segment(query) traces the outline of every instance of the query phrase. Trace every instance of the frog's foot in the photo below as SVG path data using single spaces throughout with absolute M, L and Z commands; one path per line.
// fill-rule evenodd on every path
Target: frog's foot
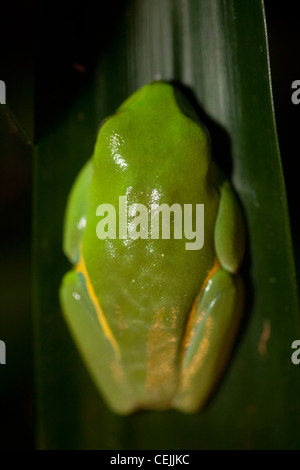
M 243 285 L 240 277 L 232 274 L 224 269 L 220 269 L 208 281 L 203 291 L 198 298 L 187 325 L 186 331 L 183 343 L 178 387 L 172 403 L 173 408 L 189 413 L 196 412 L 204 406 L 211 392 L 218 382 L 228 360 L 240 321 L 243 299 Z

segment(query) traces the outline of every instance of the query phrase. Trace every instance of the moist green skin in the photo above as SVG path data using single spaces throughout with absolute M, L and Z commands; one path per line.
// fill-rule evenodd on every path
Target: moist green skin
M 93 352 L 86 352 L 89 347 L 87 338 L 80 340 L 80 328 L 83 328 L 85 311 L 93 312 L 93 302 L 87 291 L 87 285 L 82 276 L 81 285 L 77 273 L 65 278 L 61 291 L 61 297 L 68 323 L 96 382 L 112 408 L 119 413 L 127 413 L 140 408 L 164 409 L 172 406 L 191 413 L 202 405 L 221 372 L 216 352 L 209 354 L 206 371 L 208 385 L 199 397 L 196 389 L 199 372 L 193 373 L 193 357 L 197 356 L 198 347 L 208 330 L 193 330 L 196 326 L 187 327 L 194 304 L 196 319 L 203 309 L 213 318 L 212 329 L 217 327 L 213 349 L 230 350 L 240 313 L 240 289 L 233 273 L 237 271 L 242 259 L 244 232 L 242 219 L 231 187 L 221 176 L 211 158 L 209 138 L 203 127 L 182 112 L 175 98 L 174 88 L 165 82 L 154 82 L 139 90 L 122 104 L 103 124 L 98 135 L 92 159 L 78 178 L 69 201 L 65 227 L 65 251 L 74 263 L 81 255 L 85 263 L 89 278 L 105 318 L 118 347 L 118 355 L 100 327 L 96 335 L 92 333 L 98 353 L 107 359 L 105 367 L 99 358 L 92 360 Z M 113 239 L 99 240 L 96 235 L 96 226 L 100 219 L 96 215 L 97 206 L 105 203 L 112 204 L 116 209 L 118 218 L 119 196 L 127 195 L 128 205 L 140 202 L 150 209 L 153 202 L 171 204 L 204 204 L 204 247 L 199 250 L 186 250 L 186 239 L 146 239 Z M 74 301 L 69 300 L 76 288 L 86 300 L 76 304 L 76 321 L 72 316 Z M 229 306 L 222 325 L 222 303 L 217 302 L 218 310 L 213 308 L 214 300 L 223 296 Z M 81 217 L 86 218 L 86 228 L 80 230 L 76 228 Z M 209 279 L 210 298 L 204 292 Z M 124 392 L 119 394 L 110 390 L 117 387 Z M 233 322 L 234 326 L 229 334 L 228 325 Z M 221 271 L 221 276 L 215 277 L 215 271 Z

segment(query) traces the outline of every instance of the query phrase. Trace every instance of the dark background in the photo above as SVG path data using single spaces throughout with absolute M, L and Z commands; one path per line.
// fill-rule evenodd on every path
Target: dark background
M 0 449 L 34 449 L 34 411 L 33 340 L 32 327 L 33 321 L 31 243 L 33 180 L 33 155 L 30 145 L 22 137 L 15 138 L 15 132 L 8 120 L 0 119 L 0 212 L 1 267 L 0 293 L 1 297 L 0 316 L 0 338 L 7 344 L 7 365 L 0 367 Z M 5 81 L 7 89 L 7 102 L 29 139 L 33 140 L 33 128 L 37 133 L 37 139 L 52 122 L 55 105 L 48 85 L 54 80 L 60 80 L 56 70 L 64 70 L 64 80 L 61 84 L 61 94 L 55 100 L 65 107 L 85 84 L 89 77 L 78 74 L 71 64 L 75 62 L 82 63 L 83 45 L 83 35 L 90 45 L 90 55 L 85 56 L 86 66 L 92 65 L 94 34 L 102 34 L 103 45 L 108 34 L 113 36 L 113 29 L 118 24 L 113 20 L 117 5 L 105 6 L 105 14 L 111 27 L 109 31 L 100 31 L 86 24 L 84 14 L 79 15 L 80 2 L 59 2 L 64 14 L 59 17 L 55 16 L 57 2 L 33 4 L 32 0 L 14 1 L 1 5 L 0 56 L 0 79 Z M 297 161 L 299 153 L 300 107 L 292 104 L 291 98 L 292 92 L 291 85 L 294 80 L 300 80 L 300 37 L 299 16 L 300 10 L 298 2 L 286 2 L 280 6 L 271 0 L 265 0 L 274 101 L 279 139 L 288 198 L 296 262 L 299 268 L 299 234 Z M 94 3 L 86 0 L 85 9 L 93 8 Z M 43 83 L 42 75 L 47 69 L 48 81 Z M 38 86 L 34 89 L 34 63 Z M 35 94 L 35 113 L 32 105 Z

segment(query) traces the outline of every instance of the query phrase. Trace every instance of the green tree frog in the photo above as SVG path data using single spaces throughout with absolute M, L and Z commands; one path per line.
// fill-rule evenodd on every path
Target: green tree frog
M 96 385 L 112 410 L 120 414 L 127 414 L 140 409 L 174 409 L 187 413 L 193 413 L 203 408 L 220 378 L 228 361 L 240 320 L 243 301 L 243 285 L 238 272 L 243 258 L 245 235 L 244 221 L 237 198 L 231 186 L 211 158 L 210 139 L 207 131 L 187 106 L 180 105 L 174 86 L 161 80 L 146 85 L 129 97 L 111 116 L 104 120 L 98 133 L 93 155 L 80 172 L 71 190 L 66 210 L 63 241 L 64 251 L 75 267 L 63 277 L 60 294 L 64 315 L 77 345 Z M 203 244 L 198 249 L 187 249 L 186 237 L 175 236 L 175 228 L 169 237 L 145 235 L 134 216 L 138 216 L 141 205 L 150 209 L 162 204 L 195 207 L 203 204 Z M 97 237 L 97 225 L 109 214 L 104 209 L 99 216 L 98 206 L 115 209 L 117 236 L 110 236 L 107 219 L 107 236 Z M 119 202 L 122 196 L 128 203 L 127 232 L 121 227 Z M 170 225 L 174 222 L 174 213 L 170 210 Z M 136 235 L 128 237 L 129 230 Z

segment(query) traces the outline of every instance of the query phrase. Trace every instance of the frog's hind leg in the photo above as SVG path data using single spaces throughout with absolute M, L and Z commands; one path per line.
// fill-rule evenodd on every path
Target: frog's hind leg
M 229 357 L 240 321 L 243 299 L 243 288 L 241 278 L 228 272 L 224 269 L 219 269 L 207 283 L 205 288 L 196 302 L 194 313 L 188 323 L 183 343 L 179 384 L 173 402 L 172 406 L 181 411 L 189 413 L 196 412 L 204 406 L 211 392 L 219 380 Z
M 85 363 L 91 374 L 97 387 L 103 395 L 111 409 L 117 413 L 122 414 L 127 414 L 132 412 L 136 407 L 135 399 L 131 388 L 128 382 L 122 363 L 122 359 L 105 333 L 101 325 L 94 305 L 86 288 L 84 276 L 80 272 L 70 271 L 64 276 L 60 290 L 60 297 L 63 308 L 64 315 L 72 333 L 74 339 L 80 351 Z

